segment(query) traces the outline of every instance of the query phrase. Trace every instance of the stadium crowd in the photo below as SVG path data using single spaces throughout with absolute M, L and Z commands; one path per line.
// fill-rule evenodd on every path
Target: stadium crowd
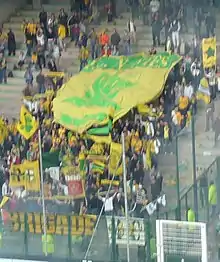
M 121 143 L 121 132 L 125 134 L 125 142 L 127 166 L 127 175 L 129 198 L 129 208 L 135 216 L 142 217 L 146 212 L 142 210 L 147 204 L 157 199 L 163 190 L 163 174 L 159 172 L 158 159 L 161 154 L 174 154 L 173 140 L 176 135 L 189 127 L 192 114 L 196 114 L 197 108 L 196 92 L 199 87 L 200 80 L 205 77 L 211 89 L 211 100 L 216 97 L 216 81 L 214 86 L 211 81 L 215 80 L 215 74 L 208 78 L 208 73 L 204 76 L 202 69 L 200 46 L 197 42 L 182 53 L 181 44 L 177 32 L 181 26 L 187 28 L 182 5 L 178 14 L 173 9 L 159 26 L 158 22 L 159 12 L 158 0 L 152 0 L 149 6 L 151 10 L 152 27 L 154 46 L 160 45 L 160 29 L 165 28 L 165 46 L 167 51 L 178 52 L 184 56 L 182 61 L 172 69 L 167 79 L 163 93 L 151 103 L 134 108 L 125 116 L 114 124 L 111 136 L 114 142 Z M 53 122 L 52 101 L 63 82 L 63 76 L 55 83 L 49 79 L 40 71 L 37 77 L 38 91 L 41 95 L 36 103 L 25 103 L 27 108 L 40 123 L 42 146 L 43 154 L 58 154 L 57 166 L 75 166 L 79 167 L 79 174 L 85 182 L 85 196 L 78 199 L 71 199 L 68 195 L 68 180 L 60 167 L 59 180 L 53 179 L 46 168 L 43 173 L 47 211 L 57 213 L 89 213 L 98 214 L 103 202 L 105 203 L 105 213 L 113 213 L 120 215 L 124 213 L 123 175 L 117 175 L 109 171 L 110 149 L 109 145 L 98 143 L 89 138 L 71 131 L 58 124 Z M 49 71 L 59 71 L 59 60 L 61 53 L 65 48 L 65 39 L 69 34 L 71 39 L 79 48 L 80 72 L 90 59 L 95 59 L 103 55 L 115 55 L 122 54 L 119 50 L 119 44 L 122 38 L 118 33 L 116 28 L 111 37 L 106 31 L 99 35 L 94 30 L 87 32 L 86 20 L 92 20 L 91 6 L 84 6 L 80 12 L 74 11 L 69 18 L 65 11 L 61 9 L 58 18 L 53 14 L 49 17 L 43 9 L 39 15 L 39 22 L 31 21 L 24 21 L 23 26 L 27 51 L 20 56 L 17 67 L 23 67 L 29 57 L 25 78 L 27 86 L 24 91 L 24 97 L 30 96 L 33 82 L 32 66 L 40 70 L 48 64 Z M 25 160 L 34 161 L 39 159 L 39 138 L 37 132 L 28 141 L 21 136 L 16 127 L 16 120 L 10 121 L 3 115 L 1 120 L 8 128 L 8 133 L 0 146 L 0 154 L 3 160 L 2 196 L 7 196 L 11 199 L 7 207 L 11 210 L 24 210 L 30 212 L 42 212 L 41 201 L 34 199 L 32 193 L 26 191 L 23 187 L 18 190 L 10 186 L 10 169 L 13 165 L 22 164 Z M 123 54 L 131 55 L 131 44 L 136 42 L 136 30 L 134 22 L 131 18 L 128 22 L 123 39 Z M 104 163 L 101 170 L 96 170 L 92 164 L 93 160 Z M 110 5 L 107 9 L 108 22 L 111 22 L 114 17 Z M 213 27 L 210 28 L 207 23 L 208 36 L 213 33 Z M 153 48 L 149 51 L 149 55 L 154 55 L 157 49 Z M 9 54 L 13 54 L 15 50 L 8 45 Z M 210 102 L 207 106 L 207 112 L 213 109 Z M 111 183 L 112 187 L 110 195 L 106 194 Z M 80 167 L 83 162 L 83 173 Z

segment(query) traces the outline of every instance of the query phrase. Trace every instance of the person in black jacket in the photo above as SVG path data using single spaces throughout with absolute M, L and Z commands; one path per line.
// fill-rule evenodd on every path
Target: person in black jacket
M 121 38 L 119 34 L 115 28 L 114 31 L 112 35 L 111 36 L 111 44 L 113 48 L 113 50 L 116 50 L 118 47 L 121 40 Z
M 45 29 L 47 28 L 47 12 L 45 12 L 43 8 L 42 8 L 41 12 L 39 14 L 39 19 L 41 25 L 42 23 Z
M 63 8 L 61 9 L 60 10 L 58 18 L 58 24 L 60 24 L 64 26 L 65 26 L 66 30 L 66 37 L 68 34 L 67 22 L 68 16 L 65 12 Z
M 76 12 L 73 12 L 71 16 L 70 17 L 67 22 L 67 26 L 68 26 L 70 30 L 70 35 L 73 42 L 74 40 L 74 27 L 79 24 L 80 20 L 79 22 L 79 18 Z
M 152 23 L 152 31 L 153 45 L 154 47 L 157 46 L 157 43 L 159 47 L 160 45 L 160 39 L 161 25 L 161 21 L 160 23 L 158 15 L 156 15 Z
M 9 29 L 8 36 L 8 54 L 10 57 L 12 53 L 13 55 L 14 57 L 15 55 L 16 49 L 16 45 L 15 34 L 11 31 L 13 30 Z
M 213 37 L 215 34 L 216 22 L 214 17 L 208 12 L 206 18 L 205 23 L 206 21 L 206 28 L 207 36 L 205 37 Z

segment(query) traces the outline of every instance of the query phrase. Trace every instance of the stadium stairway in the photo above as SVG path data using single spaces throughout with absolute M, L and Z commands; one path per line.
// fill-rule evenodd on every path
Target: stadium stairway
M 18 57 L 21 50 L 25 50 L 24 35 L 21 29 L 21 24 L 24 19 L 29 20 L 34 19 L 38 20 L 39 10 L 33 10 L 32 6 L 27 6 L 13 14 L 5 24 L 4 22 L 4 30 L 7 31 L 10 27 L 16 35 L 17 48 L 16 57 L 7 57 L 8 65 L 8 69 L 12 70 L 14 66 L 18 61 Z M 18 71 L 13 71 L 14 77 L 13 79 L 8 79 L 8 85 L 0 85 L 0 90 L 1 98 L 0 105 L 6 115 L 6 108 L 7 110 L 7 115 L 18 115 L 18 106 L 16 112 L 8 107 L 7 97 L 11 97 L 12 101 L 14 101 L 13 97 L 19 100 L 19 93 L 23 90 L 24 86 L 24 74 L 25 66 L 24 70 Z M 65 52 L 62 52 L 62 56 L 60 60 L 60 69 L 65 70 L 72 75 L 78 73 L 79 69 L 79 62 L 78 57 L 79 51 L 74 45 L 74 43 L 69 43 L 69 38 L 67 41 L 67 47 Z M 152 40 L 151 27 L 142 24 L 140 20 L 136 19 L 135 22 L 137 30 L 137 43 L 131 47 L 133 53 L 143 52 L 147 52 L 152 46 Z M 97 32 L 100 32 L 107 29 L 110 36 L 116 27 L 122 38 L 126 28 L 127 22 L 130 17 L 130 13 L 122 13 L 119 18 L 115 20 L 115 23 L 108 23 L 104 20 L 99 26 L 94 26 Z M 69 5 L 68 0 L 62 1 L 62 5 L 58 0 L 52 4 L 48 4 L 43 6 L 45 10 L 49 13 L 53 13 L 57 14 L 62 7 L 66 12 L 70 13 L 70 9 Z M 159 47 L 157 51 L 163 51 L 165 47 Z M 192 34 L 188 37 L 192 39 Z M 14 80 L 17 83 L 14 86 Z
M 18 11 L 10 17 L 7 22 L 3 24 L 4 31 L 7 32 L 10 27 L 15 34 L 17 47 L 16 56 L 7 57 L 8 71 L 12 70 L 14 77 L 12 78 L 8 78 L 8 84 L 0 84 L 0 103 L 1 113 L 10 118 L 19 116 L 19 110 L 22 102 L 21 99 L 22 98 L 21 94 L 24 89 L 25 85 L 24 75 L 26 66 L 24 66 L 22 70 L 13 70 L 14 65 L 17 64 L 20 51 L 25 51 L 26 47 L 24 43 L 24 34 L 21 28 L 22 22 L 24 19 L 29 20 L 35 19 L 36 21 L 38 20 L 39 10 L 33 10 L 32 7 L 27 5 L 23 9 Z M 64 8 L 66 12 L 69 12 L 69 5 L 67 1 L 65 1 L 61 4 L 43 5 L 44 9 L 50 13 L 59 13 L 60 8 Z M 34 80 L 37 73 L 38 72 L 34 72 Z

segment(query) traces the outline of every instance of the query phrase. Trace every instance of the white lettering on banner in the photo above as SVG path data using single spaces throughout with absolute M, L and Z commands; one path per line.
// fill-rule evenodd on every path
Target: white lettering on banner
M 69 176 L 65 176 L 65 180 L 68 181 L 74 181 L 72 180 L 77 181 L 81 181 L 82 179 L 83 178 L 79 175 L 71 175 Z
M 48 261 L 43 261 L 29 260 L 14 259 L 8 259 L 0 258 L 0 262 L 46 262 Z
M 129 242 L 131 246 L 134 245 L 145 246 L 145 235 L 144 220 L 139 218 L 129 218 Z M 125 217 L 115 217 L 116 240 L 116 244 L 121 245 L 125 245 L 127 244 L 126 221 Z M 112 217 L 107 216 L 106 218 L 108 231 L 109 242 L 111 243 L 112 239 Z

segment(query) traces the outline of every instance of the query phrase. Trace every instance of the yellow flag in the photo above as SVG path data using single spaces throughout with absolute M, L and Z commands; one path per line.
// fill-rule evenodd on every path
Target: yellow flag
M 2 144 L 7 137 L 8 135 L 8 129 L 3 120 L 1 118 L 0 120 L 0 144 Z
M 140 114 L 146 114 L 150 112 L 151 110 L 149 106 L 144 104 L 139 104 L 138 106 L 137 104 L 137 109 Z
M 79 174 L 80 172 L 79 167 L 77 166 L 75 166 L 71 165 L 73 166 L 68 166 L 62 167 L 61 172 L 63 174 L 66 176 L 70 176 Z
M 151 143 L 153 142 L 149 141 L 148 140 L 146 147 L 146 160 L 147 166 L 150 170 L 152 168 L 152 164 L 151 149 Z
M 205 77 L 200 80 L 200 84 L 196 95 L 197 96 L 197 100 L 201 100 L 205 102 L 207 104 L 209 104 L 211 100 L 211 94 L 209 88 L 208 80 Z
M 38 123 L 28 110 L 24 107 L 26 106 L 22 106 L 21 108 L 20 117 L 20 121 L 17 125 L 17 129 L 22 136 L 27 140 L 31 138 L 37 130 L 38 128 Z
M 10 170 L 10 184 L 8 184 L 12 187 L 19 187 L 24 186 L 27 191 L 40 191 L 40 182 L 39 165 L 38 161 L 26 161 L 22 164 L 16 165 L 12 165 L 11 169 Z
M 119 186 L 120 182 L 118 181 L 112 180 L 114 181 L 106 179 L 102 179 L 101 181 L 101 185 L 110 185 L 110 184 L 114 186 Z
M 111 174 L 120 175 L 123 173 L 123 168 L 121 163 L 119 167 L 118 168 L 118 164 L 122 156 L 122 145 L 117 143 L 112 142 L 111 144 L 110 151 L 109 169 L 109 171 Z
M 3 208 L 6 203 L 8 202 L 9 198 L 10 197 L 4 196 L 2 199 L 2 200 L 0 204 L 0 208 Z
M 212 38 L 204 38 L 202 42 L 202 46 L 203 60 L 203 64 L 204 68 L 210 68 L 216 65 L 216 38 L 214 37 Z
M 111 135 L 107 136 L 103 136 L 93 135 L 85 134 L 87 135 L 81 136 L 86 139 L 87 138 L 92 140 L 96 142 L 96 143 L 100 143 L 109 144 L 111 143 Z

